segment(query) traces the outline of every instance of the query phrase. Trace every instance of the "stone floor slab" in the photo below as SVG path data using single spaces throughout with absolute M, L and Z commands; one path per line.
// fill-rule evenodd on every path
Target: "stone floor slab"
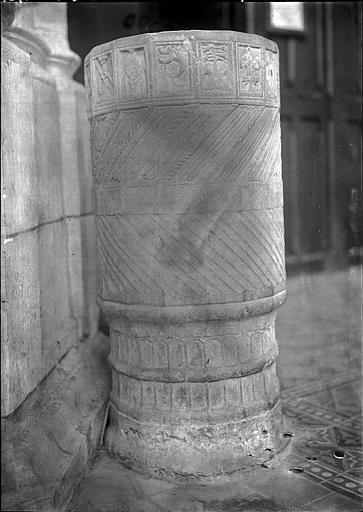
M 288 467 L 285 466 L 281 469 L 265 468 L 257 469 L 246 474 L 246 485 L 258 492 L 260 492 L 282 508 L 295 508 L 299 510 L 303 510 L 304 505 L 309 502 L 328 494 L 330 492 L 321 486 L 305 479 L 300 474 L 296 474 L 290 471 Z
M 122 510 L 137 510 L 142 504 L 147 511 L 145 502 L 151 502 L 153 496 L 173 489 L 174 485 L 164 481 L 150 478 L 146 478 L 131 471 L 123 466 L 105 452 L 101 450 L 90 472 L 83 488 L 78 503 L 72 508 L 72 512 L 97 512 L 103 510 L 108 512 Z

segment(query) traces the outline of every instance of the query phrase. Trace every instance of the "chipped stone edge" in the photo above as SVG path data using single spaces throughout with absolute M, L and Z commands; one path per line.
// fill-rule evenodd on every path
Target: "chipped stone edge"
M 77 348 L 71 348 L 61 361 L 36 389 L 28 397 L 14 413 L 2 420 L 2 441 L 13 447 L 15 454 L 10 454 L 11 463 L 5 468 L 15 481 L 18 489 L 2 492 L 2 507 L 6 510 L 36 510 L 42 512 L 65 512 L 78 489 L 87 474 L 99 444 L 108 405 L 110 386 L 110 369 L 106 359 L 109 349 L 109 338 L 99 333 L 79 344 Z M 38 467 L 56 463 L 64 466 L 65 470 L 59 480 L 49 483 L 43 483 L 37 474 L 38 484 L 26 480 L 26 472 L 23 479 L 23 466 L 29 465 L 27 454 L 23 452 L 27 442 L 25 436 L 29 436 L 28 446 L 32 444 L 32 436 L 36 435 L 40 425 L 47 421 L 56 423 L 59 415 L 64 415 L 64 411 L 72 420 L 72 426 L 69 422 L 70 432 L 64 432 L 65 443 L 74 430 L 79 434 L 73 437 L 78 449 L 71 456 L 62 457 L 66 460 L 55 460 L 51 453 L 43 461 L 39 453 L 39 460 L 29 462 Z M 95 401 L 93 396 L 83 398 L 91 407 L 86 413 L 77 408 L 76 397 L 82 387 L 92 379 L 96 387 L 104 386 L 100 395 Z M 63 405 L 51 416 L 51 410 L 42 410 L 42 403 L 48 404 L 52 402 Z M 11 438 L 12 433 L 18 429 L 18 442 Z M 15 460 L 25 463 L 22 467 L 14 468 Z M 40 424 L 37 420 L 41 411 L 45 417 Z M 71 416 L 75 408 L 79 414 Z M 98 386 L 96 374 L 98 369 Z M 54 454 L 60 454 L 57 449 Z

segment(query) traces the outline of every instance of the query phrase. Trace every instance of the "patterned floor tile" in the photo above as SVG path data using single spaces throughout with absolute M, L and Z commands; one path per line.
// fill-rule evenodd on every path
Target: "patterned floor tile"
M 264 471 L 257 469 L 245 475 L 245 485 L 267 497 L 281 507 L 291 508 L 295 507 L 296 510 L 304 510 L 304 505 L 313 500 L 328 494 L 330 492 L 322 486 L 314 483 L 301 476 L 305 474 L 296 474 L 288 469 L 285 465 L 283 469 L 276 470 L 272 469 L 265 469 Z
M 348 476 L 353 480 L 357 482 L 361 485 L 363 485 L 363 470 L 361 464 L 359 467 L 350 470 L 345 473 Z
M 359 503 L 343 496 L 335 495 L 337 494 L 333 493 L 327 496 L 317 500 L 309 504 L 307 504 L 305 512 L 361 512 L 362 509 Z
M 339 482 L 341 478 L 344 482 L 340 483 L 330 481 L 326 481 L 321 484 L 324 487 L 331 490 L 338 494 L 341 494 L 361 504 L 363 494 L 362 487 L 358 487 L 358 485 L 350 480 L 346 480 L 342 475 L 339 479 Z
M 296 435 L 292 457 L 288 462 L 303 470 L 302 477 L 332 491 L 338 495 L 343 495 L 356 502 L 361 501 L 362 491 L 362 431 L 360 409 L 360 391 L 357 391 L 361 380 L 354 378 L 349 382 L 345 379 L 339 381 L 339 375 L 338 380 L 325 384 L 325 390 L 313 383 L 310 387 L 306 384 L 297 388 L 295 395 L 292 388 L 283 396 L 284 410 L 286 415 L 290 420 Z

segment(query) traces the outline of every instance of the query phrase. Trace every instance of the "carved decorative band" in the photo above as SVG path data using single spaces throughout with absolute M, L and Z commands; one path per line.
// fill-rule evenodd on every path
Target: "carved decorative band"
M 169 104 L 184 102 L 202 102 L 212 99 L 222 102 L 279 106 L 278 48 L 274 43 L 258 36 L 227 31 L 210 32 L 206 31 L 185 31 L 138 35 L 121 39 L 99 46 L 90 52 L 85 61 L 86 83 L 91 85 L 92 94 L 89 98 L 89 115 L 93 115 L 118 108 L 126 108 L 157 104 Z
M 265 354 L 263 358 L 244 361 L 229 368 L 219 367 L 214 367 L 203 370 L 189 367 L 189 368 L 148 369 L 133 368 L 124 363 L 113 360 L 111 356 L 109 359 L 116 372 L 126 376 L 146 381 L 151 380 L 161 382 L 210 382 L 232 378 L 238 378 L 260 372 L 267 366 L 277 359 L 278 352 L 277 345 L 276 348 Z
M 163 382 L 139 380 L 113 371 L 113 382 L 111 399 L 117 409 L 137 420 L 171 424 L 179 423 L 183 421 L 211 422 L 247 417 L 272 408 L 279 398 L 279 384 L 276 374 L 275 364 L 273 363 L 260 372 L 243 377 L 209 382 Z
M 234 303 L 169 306 L 158 307 L 154 306 L 120 304 L 98 298 L 98 303 L 107 316 L 108 320 L 112 322 L 123 318 L 135 322 L 169 323 L 182 324 L 186 322 L 194 322 L 218 320 L 221 321 L 237 321 L 250 316 L 266 314 L 271 312 L 282 305 L 286 299 L 286 291 L 283 290 L 272 296 L 250 301 Z
M 142 430 L 143 434 L 155 434 L 155 431 L 160 434 L 160 428 L 166 433 L 180 433 L 193 435 L 194 440 L 203 435 L 203 443 L 209 438 L 210 440 L 218 438 L 223 439 L 232 432 L 240 432 L 243 436 L 243 429 L 250 428 L 249 423 L 256 424 L 263 430 L 270 424 L 270 418 L 277 416 L 281 416 L 281 401 L 278 399 L 273 403 L 266 410 L 254 416 L 247 417 L 243 414 L 239 414 L 235 419 L 228 419 L 221 417 L 219 420 L 211 422 L 207 417 L 204 424 L 202 421 L 183 423 L 178 422 L 178 424 L 169 426 L 160 422 L 151 422 L 134 418 L 119 409 L 112 401 L 110 403 L 112 420 L 119 433 L 134 427 L 136 431 Z M 164 447 L 165 440 L 160 435 L 159 439 Z
M 96 199 L 97 203 L 96 210 L 98 215 L 132 214 L 139 215 L 194 214 L 220 212 L 236 212 L 258 210 L 266 210 L 276 208 L 282 208 L 283 204 L 282 195 L 282 180 L 272 180 L 266 183 L 254 182 L 247 182 L 238 187 L 234 187 L 231 196 L 231 183 L 183 185 L 166 185 L 132 188 L 120 186 L 100 188 L 96 191 Z M 199 198 L 193 205 L 186 207 L 185 202 L 191 197 Z
M 277 357 L 277 347 L 273 323 L 265 329 L 255 324 L 255 329 L 243 330 L 245 322 L 242 322 L 238 331 L 230 327 L 230 321 L 219 332 L 212 335 L 206 332 L 188 336 L 177 331 L 160 333 L 156 335 L 139 336 L 128 333 L 122 333 L 111 328 L 111 349 L 110 360 L 116 371 L 125 375 L 139 379 L 172 382 L 190 381 L 197 382 L 211 381 L 239 377 L 261 371 Z

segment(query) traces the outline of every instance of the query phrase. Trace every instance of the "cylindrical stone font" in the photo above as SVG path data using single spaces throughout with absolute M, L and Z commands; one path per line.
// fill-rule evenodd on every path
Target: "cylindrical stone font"
M 85 64 L 89 101 L 94 187 L 96 199 L 99 303 L 110 323 L 113 382 L 110 425 L 106 433 L 107 448 L 142 470 L 170 478 L 214 477 L 229 474 L 278 452 L 283 429 L 275 362 L 277 355 L 275 324 L 276 308 L 285 301 L 285 275 L 279 105 L 278 50 L 276 44 L 259 36 L 228 31 L 187 31 L 146 34 L 124 38 L 92 49 Z

